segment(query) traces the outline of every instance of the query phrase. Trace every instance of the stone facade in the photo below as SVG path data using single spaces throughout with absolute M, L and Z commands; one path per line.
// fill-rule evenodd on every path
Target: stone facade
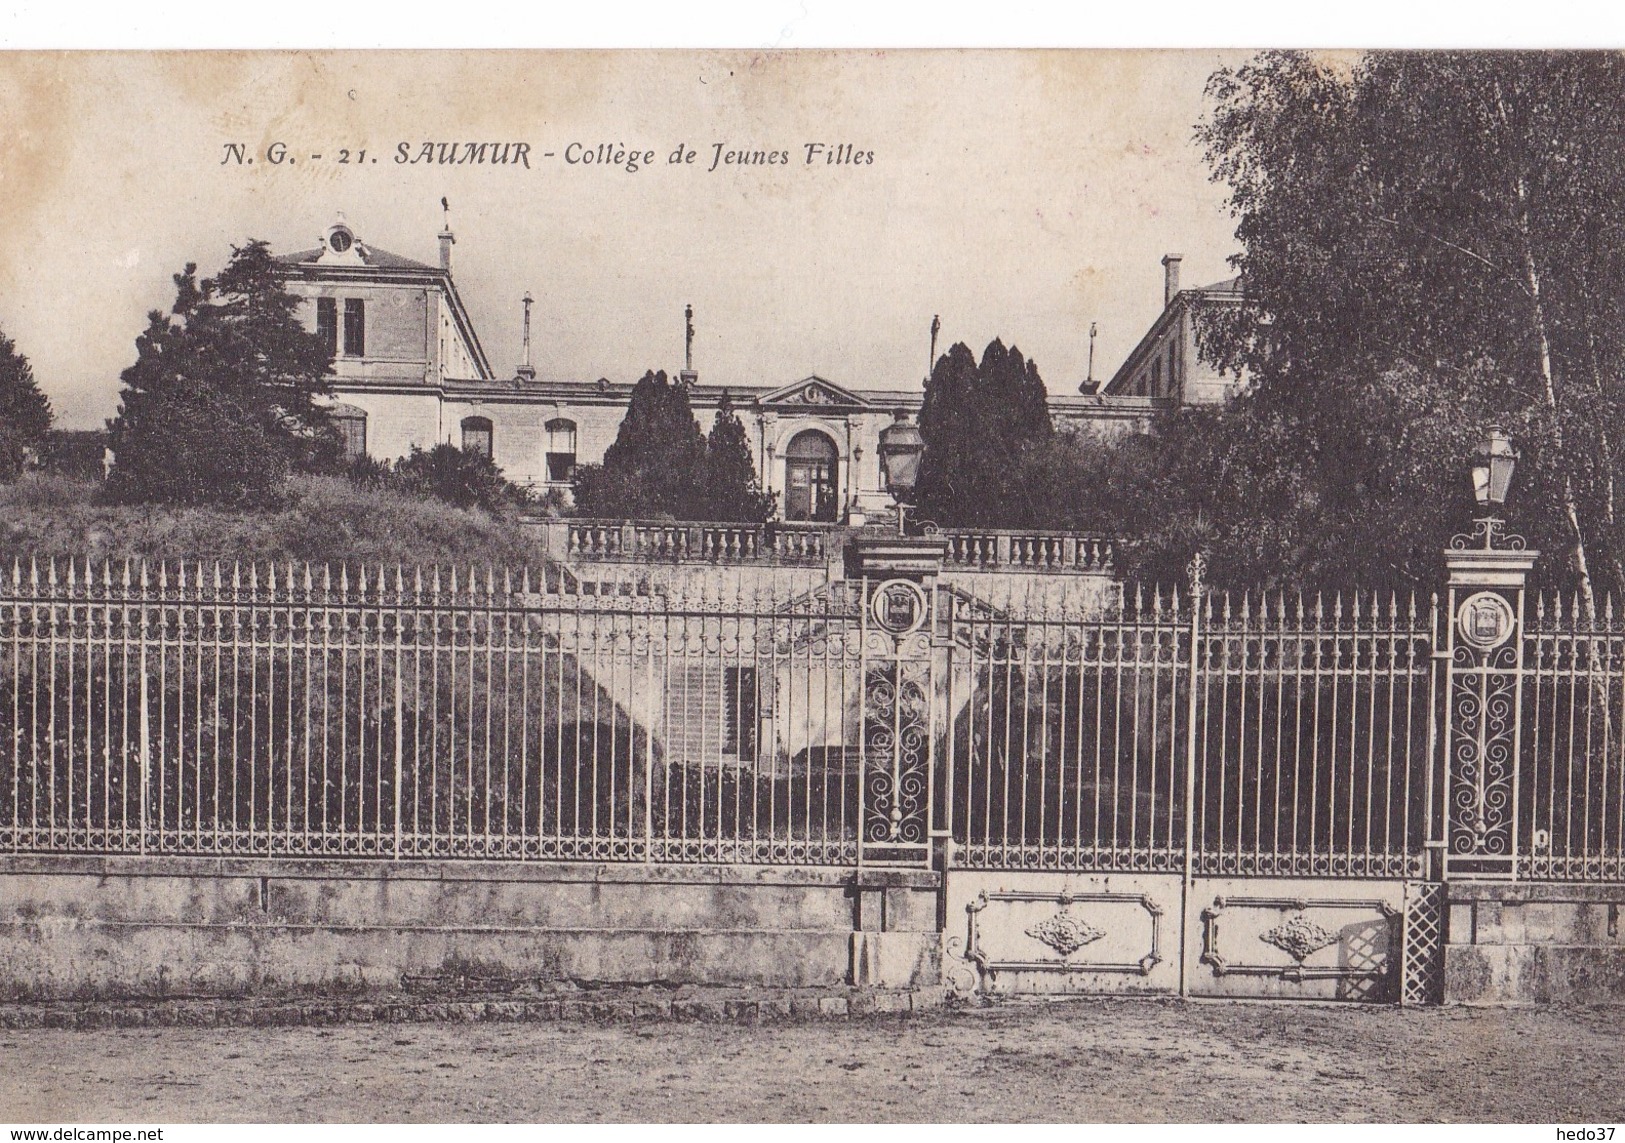
M 312 328 L 330 329 L 335 349 L 334 392 L 355 449 L 385 460 L 440 443 L 486 448 L 510 479 L 538 490 L 568 490 L 573 465 L 599 462 L 615 437 L 633 389 L 630 382 L 539 379 L 527 359 L 510 378 L 497 375 L 487 360 L 452 276 L 450 228 L 439 234 L 441 257 L 438 268 L 371 247 L 341 221 L 327 229 L 320 247 L 279 257 L 287 269 L 290 288 L 308 301 L 304 313 Z M 766 385 L 730 387 L 726 391 L 744 423 L 764 489 L 775 494 L 785 518 L 854 522 L 891 510 L 879 471 L 878 434 L 899 415 L 917 417 L 924 399 L 922 388 L 853 387 L 815 375 Z M 1170 402 L 1166 393 L 1112 392 L 1051 396 L 1050 407 L 1057 426 L 1110 433 L 1138 429 Z M 697 422 L 707 431 L 725 391 L 684 369 Z
M 1195 289 L 1180 289 L 1180 254 L 1164 256 L 1164 310 L 1102 390 L 1106 397 L 1119 400 L 1136 397 L 1183 405 L 1219 404 L 1244 387 L 1244 378 L 1213 366 L 1200 352 L 1196 330 L 1202 313 L 1239 305 L 1243 298 L 1238 277 Z

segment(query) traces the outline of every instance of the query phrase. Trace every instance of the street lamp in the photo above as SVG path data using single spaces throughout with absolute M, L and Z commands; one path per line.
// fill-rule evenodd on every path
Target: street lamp
M 904 535 L 905 502 L 910 498 L 917 484 L 924 443 L 919 427 L 908 421 L 906 411 L 897 410 L 893 424 L 881 431 L 878 445 L 880 466 L 886 489 L 896 502 L 898 517 L 898 536 Z
M 1491 426 L 1485 439 L 1475 447 L 1472 475 L 1475 496 L 1481 509 L 1491 511 L 1504 505 L 1519 455 L 1510 438 L 1497 426 Z
M 1474 547 L 1482 540 L 1482 551 L 1521 550 L 1526 546 L 1521 537 L 1503 534 L 1503 522 L 1498 514 L 1506 499 L 1519 454 L 1511 439 L 1497 426 L 1491 426 L 1484 440 L 1475 447 L 1471 472 L 1475 498 L 1482 515 L 1475 520 L 1473 534 L 1453 537 L 1450 548 L 1457 550 Z

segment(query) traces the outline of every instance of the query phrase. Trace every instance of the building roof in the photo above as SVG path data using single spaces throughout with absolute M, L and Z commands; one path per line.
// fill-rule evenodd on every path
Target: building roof
M 1181 313 L 1203 305 L 1238 305 L 1244 300 L 1240 275 L 1205 286 L 1181 290 L 1165 304 L 1164 308 L 1139 342 L 1111 377 L 1099 390 L 1104 396 L 1121 396 L 1135 375 Z
M 1202 295 L 1219 294 L 1238 294 L 1242 293 L 1241 277 L 1239 275 L 1199 288 L 1194 292 Z
M 471 353 L 481 381 L 490 381 L 494 374 L 449 269 L 424 263 L 371 246 L 357 239 L 343 258 L 322 260 L 326 246 L 273 256 L 273 261 L 288 268 L 285 274 L 311 281 L 346 282 L 369 281 L 417 285 L 429 280 L 441 286 L 455 323 Z
M 355 249 L 363 265 L 380 269 L 433 271 L 436 267 L 367 245 L 358 241 Z M 308 250 L 274 256 L 274 260 L 286 264 L 315 264 L 325 248 L 317 247 Z

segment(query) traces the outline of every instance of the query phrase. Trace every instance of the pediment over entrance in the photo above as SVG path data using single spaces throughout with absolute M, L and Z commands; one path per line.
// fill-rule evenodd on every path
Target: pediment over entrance
M 762 396 L 759 400 L 761 407 L 794 410 L 833 408 L 869 408 L 871 403 L 851 391 L 815 375 L 811 375 Z

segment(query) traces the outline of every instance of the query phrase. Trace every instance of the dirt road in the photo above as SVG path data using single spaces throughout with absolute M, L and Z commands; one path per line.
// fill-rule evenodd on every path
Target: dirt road
M 671 1023 L 428 1024 L 234 1029 L 21 1030 L 0 1032 L 0 1120 L 13 1122 L 374 1121 L 1410 1121 L 1617 1122 L 1625 1118 L 1620 1010 L 1413 1010 L 1095 1000 L 887 1018 L 738 1027 Z

